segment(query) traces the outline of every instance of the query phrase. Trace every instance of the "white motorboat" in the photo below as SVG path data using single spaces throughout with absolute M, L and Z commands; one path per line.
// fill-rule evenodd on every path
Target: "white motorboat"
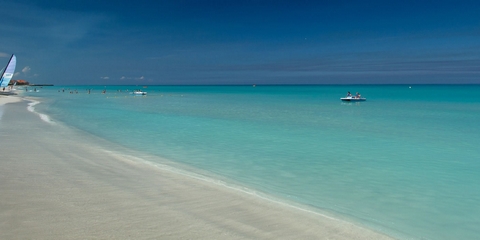
M 131 93 L 131 94 L 136 95 L 147 95 L 147 92 L 137 90 L 132 92 Z
M 347 97 L 341 98 L 342 101 L 359 102 L 357 101 L 366 101 L 366 98 L 361 98 L 361 97 L 359 98 L 351 96 L 349 96 Z

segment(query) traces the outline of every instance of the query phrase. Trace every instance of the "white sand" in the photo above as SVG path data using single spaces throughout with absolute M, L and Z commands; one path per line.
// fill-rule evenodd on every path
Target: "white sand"
M 89 143 L 77 139 L 75 130 L 41 120 L 38 114 L 27 111 L 27 102 L 5 104 L 3 116 L 0 122 L 0 230 L 0 239 L 390 239 L 382 235 L 349 223 L 328 218 L 269 201 L 225 187 L 179 174 L 136 161 L 131 157 L 106 150 L 108 145 L 95 138 Z M 0 96 L 0 104 L 13 101 L 15 97 Z
M 12 96 L 0 95 L 0 105 L 4 105 L 4 104 L 16 102 L 21 101 L 21 99 L 20 98 L 16 96 Z

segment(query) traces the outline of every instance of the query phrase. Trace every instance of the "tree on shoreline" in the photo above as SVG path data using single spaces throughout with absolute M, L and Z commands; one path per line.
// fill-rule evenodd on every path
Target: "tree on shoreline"
M 28 81 L 24 80 L 11 80 L 9 84 L 10 85 L 14 85 L 16 82 L 16 85 L 30 85 L 30 83 Z

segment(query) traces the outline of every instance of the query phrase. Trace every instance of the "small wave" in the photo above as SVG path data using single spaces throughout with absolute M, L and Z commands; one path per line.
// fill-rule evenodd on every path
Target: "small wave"
M 48 115 L 36 112 L 34 106 L 40 103 L 39 101 L 34 100 L 30 100 L 26 99 L 31 102 L 29 103 L 28 104 L 28 108 L 27 106 L 28 111 L 35 113 L 44 121 L 50 124 L 55 124 L 55 122 L 54 122 L 50 119 Z
M 353 225 L 360 226 L 353 222 L 347 221 L 343 219 L 322 212 L 318 209 L 314 210 L 313 208 L 307 206 L 282 199 L 263 192 L 248 188 L 248 187 L 237 185 L 233 183 L 210 177 L 187 170 L 182 169 L 171 165 L 154 162 L 144 159 L 144 158 L 122 153 L 103 149 L 107 154 L 113 155 L 119 157 L 118 159 L 122 159 L 125 161 L 132 161 L 129 163 L 140 163 L 148 165 L 159 169 L 202 181 L 208 182 L 208 183 L 223 187 L 249 195 L 289 208 L 296 209 L 296 210 L 323 217 L 323 218 L 328 219 L 339 222 L 348 223 Z

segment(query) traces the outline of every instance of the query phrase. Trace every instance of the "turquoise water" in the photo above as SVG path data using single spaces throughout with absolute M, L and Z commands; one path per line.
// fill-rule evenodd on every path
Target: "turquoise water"
M 415 85 L 411 87 L 402 85 L 334 86 L 150 86 L 144 90 L 149 92 L 147 97 L 133 97 L 124 90 L 138 88 L 134 86 L 71 86 L 42 88 L 39 92 L 27 92 L 23 94 L 42 98 L 42 104 L 36 106 L 37 111 L 47 114 L 55 121 L 62 122 L 124 146 L 161 157 L 201 170 L 264 193 L 338 215 L 402 239 L 477 239 L 480 234 L 480 152 L 478 141 L 480 134 L 480 99 L 476 95 L 480 90 L 480 85 Z M 338 99 L 348 92 L 360 92 L 368 101 L 359 103 L 343 103 Z M 79 94 L 68 94 L 72 89 L 77 89 Z M 106 94 L 100 94 L 103 89 L 107 90 Z M 88 95 L 86 89 L 93 89 Z

